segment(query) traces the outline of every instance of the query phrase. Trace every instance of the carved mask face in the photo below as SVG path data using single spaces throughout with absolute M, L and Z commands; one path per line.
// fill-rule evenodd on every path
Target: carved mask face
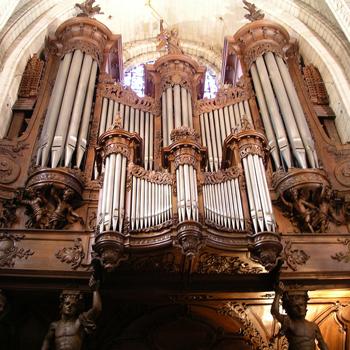
M 102 262 L 104 269 L 108 272 L 112 272 L 118 265 L 119 261 L 119 257 L 118 253 L 112 250 L 105 250 L 102 254 Z

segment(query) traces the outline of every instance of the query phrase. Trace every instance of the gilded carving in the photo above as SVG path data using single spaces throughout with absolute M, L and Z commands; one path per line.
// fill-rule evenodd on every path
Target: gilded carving
M 282 258 L 283 258 L 285 262 L 293 271 L 297 270 L 298 265 L 304 265 L 310 259 L 310 255 L 306 254 L 304 250 L 298 249 L 292 249 L 292 242 L 288 240 L 285 245 Z
M 14 267 L 16 259 L 29 259 L 27 258 L 35 253 L 31 250 L 17 247 L 16 241 L 17 242 L 21 240 L 26 236 L 22 234 L 14 234 L 6 231 L 4 232 L 0 232 L 0 267 Z
M 60 260 L 62 263 L 66 263 L 70 265 L 73 270 L 75 270 L 80 267 L 85 256 L 81 238 L 76 238 L 74 241 L 74 246 L 72 247 L 65 247 L 60 250 L 55 254 L 56 258 Z
M 204 253 L 200 256 L 199 261 L 198 268 L 198 272 L 204 274 L 249 274 L 258 273 L 262 272 L 262 268 L 258 267 L 251 267 L 248 263 L 243 261 L 238 257 L 226 256 L 222 256 L 215 254 Z

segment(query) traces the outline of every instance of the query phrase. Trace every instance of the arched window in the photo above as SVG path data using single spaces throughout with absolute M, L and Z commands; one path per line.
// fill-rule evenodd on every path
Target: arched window
M 145 64 L 150 64 L 154 63 L 154 60 L 142 63 L 132 67 L 125 71 L 124 76 L 124 84 L 131 87 L 135 91 L 138 96 L 143 97 L 145 89 L 144 74 L 144 70 Z M 203 98 L 214 98 L 216 94 L 218 89 L 216 81 L 216 76 L 213 70 L 208 67 L 206 71 L 204 93 Z

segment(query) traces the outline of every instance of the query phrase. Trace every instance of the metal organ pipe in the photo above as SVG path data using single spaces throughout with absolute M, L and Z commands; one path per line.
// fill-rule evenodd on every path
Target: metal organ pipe
M 289 146 L 287 137 L 283 123 L 275 97 L 273 91 L 268 74 L 265 64 L 264 60 L 261 56 L 257 58 L 256 63 L 258 73 L 264 93 L 267 104 L 271 117 L 271 121 L 275 131 L 278 145 L 280 150 L 281 156 L 288 168 L 292 166 L 292 160 Z
M 293 83 L 290 74 L 286 65 L 282 58 L 276 55 L 275 58 L 283 81 L 294 113 L 296 123 L 297 123 L 305 148 L 309 163 L 310 163 L 311 167 L 318 167 L 318 161 L 316 153 L 314 144 L 311 133 L 305 118 L 303 110 Z
M 67 140 L 65 150 L 65 166 L 68 167 L 71 161 L 72 156 L 77 144 L 77 139 L 83 107 L 85 99 L 88 82 L 90 75 L 92 64 L 92 56 L 85 55 L 82 66 L 81 70 L 80 77 L 74 102 L 73 110 L 70 117 L 69 128 L 67 136 Z
M 76 50 L 73 55 L 72 61 L 63 98 L 59 117 L 56 128 L 54 137 L 51 148 L 51 164 L 52 168 L 57 167 L 61 159 L 62 154 L 65 143 L 71 114 L 72 110 L 80 73 L 82 65 L 83 59 L 84 54 L 80 50 Z
M 293 151 L 293 154 L 297 161 L 299 166 L 303 168 L 307 167 L 305 152 L 304 146 L 300 135 L 287 94 L 273 53 L 269 52 L 264 55 L 265 61 L 274 90 L 282 115 L 286 131 L 289 137 L 289 142 Z
M 140 169 L 135 171 L 131 170 L 132 178 L 132 188 L 130 208 L 130 214 L 131 230 L 140 230 L 163 224 L 171 219 L 172 215 L 171 198 L 172 193 L 171 178 L 168 173 L 151 171 L 147 171 L 141 168 L 134 166 L 135 168 Z M 166 180 L 162 180 L 165 176 Z
M 85 105 L 84 104 L 84 109 L 83 113 L 82 122 L 79 132 L 78 140 L 77 153 L 77 167 L 80 167 L 82 160 L 86 150 L 87 144 L 87 137 L 90 117 L 91 113 L 91 109 L 93 100 L 94 88 L 96 79 L 97 71 L 97 63 L 95 60 L 92 64 L 92 66 L 88 86 Z
M 271 151 L 270 151 L 276 167 L 277 169 L 280 168 L 281 164 L 274 131 L 271 122 L 266 102 L 262 88 L 260 80 L 256 67 L 254 62 L 251 67 L 251 72 L 254 86 L 258 102 L 260 109 L 260 114 L 261 114 L 265 130 L 268 140 Z
M 238 177 L 229 178 L 220 182 L 216 182 L 210 179 L 215 176 L 215 172 L 205 174 L 205 184 L 203 187 L 203 195 L 205 215 L 207 222 L 227 229 L 236 231 L 245 230 L 244 222 L 242 202 L 239 188 Z
M 175 85 L 173 89 L 174 89 L 174 102 L 175 120 L 175 128 L 177 128 L 181 126 L 181 100 L 180 93 L 181 89 L 180 85 Z M 170 131 L 171 133 L 171 130 Z
M 72 57 L 72 52 L 67 53 L 61 61 L 54 86 L 51 96 L 42 132 L 40 142 L 37 158 L 37 166 L 40 162 L 42 166 L 46 166 L 48 162 L 49 154 L 58 118 L 65 87 Z

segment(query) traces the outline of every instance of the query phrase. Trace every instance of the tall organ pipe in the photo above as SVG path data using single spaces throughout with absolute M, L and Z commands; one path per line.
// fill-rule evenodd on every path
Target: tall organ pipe
M 84 108 L 81 126 L 79 130 L 78 142 L 77 151 L 77 167 L 79 168 L 81 164 L 87 145 L 87 137 L 90 117 L 91 113 L 91 109 L 93 100 L 94 88 L 96 79 L 97 71 L 97 61 L 93 61 L 92 67 L 89 80 L 87 93 Z
M 70 119 L 65 152 L 65 166 L 68 167 L 71 162 L 72 157 L 75 150 L 76 149 L 77 139 L 80 123 L 81 118 L 83 110 L 83 107 L 86 97 L 88 85 L 88 79 L 89 81 L 92 65 L 92 57 L 85 54 L 82 66 L 78 85 L 76 94 L 72 113 Z
M 67 53 L 61 61 L 54 86 L 51 96 L 41 136 L 37 159 L 37 165 L 41 162 L 41 166 L 47 166 L 49 154 L 58 118 L 65 87 L 72 57 L 72 53 Z
M 61 159 L 62 154 L 66 139 L 69 123 L 74 101 L 80 73 L 84 54 L 80 50 L 76 50 L 73 55 L 72 61 L 68 77 L 60 112 L 51 149 L 51 162 L 52 168 L 57 167 Z
M 270 74 L 269 74 L 274 90 L 282 115 L 286 131 L 289 137 L 289 142 L 293 151 L 293 154 L 297 161 L 299 166 L 305 169 L 307 166 L 304 147 L 293 113 L 287 94 L 274 57 L 273 53 L 269 52 L 264 55 L 267 68 Z
M 287 67 L 282 58 L 276 55 L 275 57 L 284 83 L 289 97 L 294 114 L 295 118 L 297 124 L 305 146 L 305 148 L 311 167 L 318 167 L 318 161 L 313 140 L 307 123 L 305 119 L 304 113 L 296 91 L 289 72 Z
M 261 56 L 257 58 L 256 63 L 257 68 L 261 83 L 264 93 L 267 104 L 271 117 L 271 121 L 275 131 L 278 145 L 280 150 L 281 156 L 288 168 L 292 167 L 292 160 L 289 146 L 287 137 L 283 123 L 275 97 L 273 91 L 268 74 L 265 64 L 264 60 Z
M 275 134 L 271 122 L 266 102 L 262 88 L 260 80 L 256 67 L 254 62 L 251 67 L 251 72 L 254 86 L 260 110 L 266 134 L 271 151 L 271 154 L 277 169 L 281 166 L 279 154 Z

